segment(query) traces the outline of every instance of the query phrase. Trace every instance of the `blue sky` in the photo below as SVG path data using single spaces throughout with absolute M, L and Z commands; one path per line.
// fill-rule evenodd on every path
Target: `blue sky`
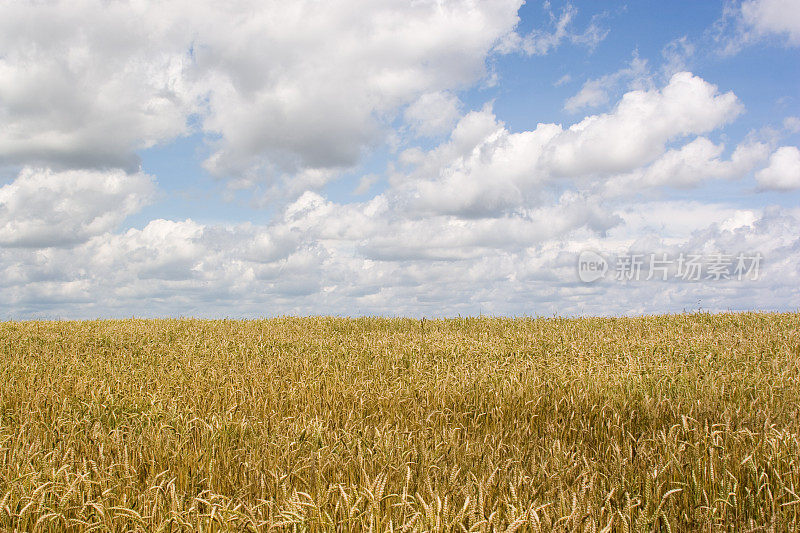
M 661 313 L 693 309 L 796 310 L 800 270 L 800 4 L 789 0 L 705 2 L 391 2 L 269 3 L 240 0 L 223 10 L 212 2 L 175 2 L 165 6 L 87 1 L 49 3 L 17 2 L 0 5 L 0 229 L 0 316 L 9 318 L 157 316 L 392 315 L 431 316 Z M 697 254 L 708 268 L 715 254 L 762 259 L 757 275 L 738 280 L 732 262 L 723 278 L 682 279 L 678 258 Z M 580 274 L 582 251 L 600 255 L 609 269 L 601 279 L 587 281 Z M 644 259 L 642 279 L 615 279 L 622 258 L 638 254 Z M 648 279 L 648 261 L 657 254 L 670 257 L 669 280 Z

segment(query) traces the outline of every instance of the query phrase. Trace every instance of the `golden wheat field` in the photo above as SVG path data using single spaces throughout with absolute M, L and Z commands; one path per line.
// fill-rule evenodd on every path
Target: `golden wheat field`
M 0 324 L 0 529 L 9 531 L 796 531 L 800 517 L 800 314 L 694 314 L 637 318 L 577 319 L 546 318 L 526 319 L 475 318 L 428 321 L 406 319 L 286 318 L 253 321 L 141 320 L 66 322 L 7 322 Z

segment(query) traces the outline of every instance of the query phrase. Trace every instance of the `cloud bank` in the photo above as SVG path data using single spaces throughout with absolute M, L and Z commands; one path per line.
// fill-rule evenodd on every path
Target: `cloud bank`
M 575 6 L 544 9 L 541 24 L 526 33 L 519 28 L 519 1 L 375 2 L 173 2 L 154 11 L 146 2 L 114 3 L 85 0 L 46 4 L 13 1 L 0 7 L 0 166 L 7 177 L 0 190 L 0 312 L 10 317 L 76 317 L 144 315 L 255 316 L 286 314 L 380 314 L 395 315 L 640 313 L 702 308 L 789 308 L 797 301 L 800 258 L 800 211 L 789 207 L 751 206 L 688 196 L 686 191 L 742 189 L 753 195 L 790 193 L 800 187 L 800 151 L 777 136 L 753 134 L 729 143 L 724 131 L 746 112 L 736 93 L 679 67 L 673 56 L 659 79 L 637 55 L 624 69 L 588 81 L 563 105 L 572 113 L 585 113 L 568 124 L 550 122 L 515 131 L 498 116 L 492 102 L 470 107 L 462 100 L 465 90 L 497 82 L 491 61 L 512 55 L 529 60 L 569 45 L 590 54 L 608 34 L 597 17 L 580 26 Z M 237 191 L 268 190 L 269 223 L 224 223 L 169 216 L 127 224 L 162 195 L 158 177 L 141 171 L 141 151 L 190 135 L 202 138 L 202 167 Z M 676 254 L 758 252 L 766 259 L 760 280 L 700 280 L 695 283 L 580 282 L 576 268 L 579 253 L 590 248 L 621 254 L 639 250 Z M 775 34 L 796 45 L 791 18 L 780 18 L 781 2 L 742 3 L 737 16 L 753 35 Z M 363 200 L 333 199 L 324 189 L 379 150 L 388 152 L 385 170 L 360 173 L 355 191 Z

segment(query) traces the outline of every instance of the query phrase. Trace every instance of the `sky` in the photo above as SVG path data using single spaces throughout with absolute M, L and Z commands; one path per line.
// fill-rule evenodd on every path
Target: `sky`
M 299 315 L 450 317 L 630 315 L 692 311 L 798 311 L 800 288 L 800 8 L 799 0 L 582 2 L 495 0 L 188 1 L 30 1 L 0 0 L 0 320 L 150 317 L 261 317 Z

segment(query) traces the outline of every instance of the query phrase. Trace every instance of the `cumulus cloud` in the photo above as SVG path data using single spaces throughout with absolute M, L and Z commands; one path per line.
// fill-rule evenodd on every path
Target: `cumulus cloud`
M 118 166 L 134 170 L 139 164 L 134 152 L 187 132 L 186 120 L 192 110 L 192 90 L 187 85 L 184 73 L 190 61 L 187 43 L 165 22 L 176 13 L 164 12 L 165 21 L 159 22 L 145 4 L 103 3 L 88 1 L 43 3 L 7 2 L 0 4 L 0 109 L 0 163 L 31 164 L 76 168 Z
M 380 118 L 425 95 L 471 84 L 485 74 L 484 60 L 494 43 L 516 25 L 518 1 L 500 1 L 488 3 L 427 3 L 395 4 L 364 2 L 314 4 L 313 10 L 294 4 L 278 4 L 256 8 L 246 25 L 226 15 L 230 7 L 208 9 L 215 31 L 200 36 L 196 49 L 198 68 L 206 72 L 211 91 L 205 129 L 222 137 L 206 167 L 222 175 L 255 164 L 284 166 L 337 167 L 355 164 L 362 148 L 380 136 Z
M 653 200 L 644 205 L 632 198 L 637 192 L 693 187 L 714 179 L 736 180 L 765 165 L 755 176 L 762 188 L 795 188 L 799 155 L 796 147 L 785 146 L 772 153 L 765 143 L 744 141 L 728 154 L 712 134 L 736 118 L 744 109 L 734 94 L 681 70 L 658 88 L 648 80 L 646 63 L 636 57 L 621 71 L 589 81 L 564 106 L 574 111 L 611 102 L 625 86 L 627 91 L 607 113 L 592 114 L 569 125 L 543 123 L 524 131 L 512 131 L 489 106 L 465 112 L 458 92 L 487 79 L 487 59 L 493 53 L 545 54 L 568 42 L 592 49 L 606 36 L 597 19 L 578 29 L 572 5 L 556 15 L 546 3 L 549 24 L 524 35 L 517 30 L 519 0 L 392 3 L 351 0 L 332 2 L 176 2 L 155 11 L 143 3 L 69 2 L 0 4 L 0 164 L 15 174 L 0 190 L 0 300 L 17 317 L 42 313 L 71 316 L 127 316 L 131 314 L 256 315 L 337 313 L 424 314 L 626 312 L 677 310 L 702 298 L 723 307 L 729 304 L 711 284 L 581 285 L 574 264 L 581 249 L 760 250 L 769 258 L 771 281 L 735 288 L 740 296 L 787 306 L 796 298 L 800 213 L 789 209 L 749 209 L 720 203 Z M 136 152 L 189 133 L 200 133 L 210 154 L 204 166 L 235 189 L 263 186 L 275 210 L 269 224 L 227 224 L 163 217 L 120 231 L 123 221 L 155 198 L 155 180 L 139 170 Z M 346 168 L 356 166 L 366 150 L 380 142 L 399 152 L 386 171 L 362 175 L 354 194 L 365 195 L 380 179 L 381 193 L 362 201 L 344 203 L 319 191 Z M 674 54 L 670 75 L 691 53 L 689 41 L 679 39 L 664 54 Z
M 629 170 L 651 161 L 663 152 L 665 144 L 672 139 L 692 134 L 703 134 L 729 122 L 742 112 L 743 107 L 732 92 L 719 94 L 717 86 L 687 72 L 681 72 L 674 75 L 662 90 L 637 90 L 626 93 L 611 113 L 590 116 L 566 130 L 547 148 L 546 161 L 556 175 L 573 176 Z
M 636 90 L 626 93 L 610 113 L 589 116 L 565 129 L 559 124 L 539 124 L 533 131 L 511 132 L 497 119 L 489 106 L 469 113 L 460 120 L 447 141 L 426 152 L 415 149 L 404 152 L 399 159 L 411 170 L 397 172 L 391 177 L 395 185 L 394 198 L 410 213 L 419 216 L 442 214 L 470 218 L 494 217 L 555 202 L 570 180 L 602 182 L 609 181 L 604 193 L 612 195 L 658 186 L 689 187 L 706 180 L 741 177 L 767 155 L 767 146 L 760 143 L 745 143 L 738 147 L 727 161 L 720 159 L 724 147 L 702 137 L 693 139 L 681 148 L 665 151 L 668 142 L 714 130 L 729 122 L 741 112 L 742 106 L 732 92 L 720 94 L 716 87 L 689 72 L 675 74 L 663 89 Z
M 768 166 L 756 173 L 756 180 L 763 189 L 782 190 L 786 191 L 800 188 L 800 150 L 794 146 L 784 146 L 777 149 L 770 157 Z
M 741 12 L 745 23 L 752 27 L 754 31 L 762 35 L 773 34 L 785 37 L 790 45 L 796 46 L 800 44 L 800 12 L 796 3 L 792 0 L 748 0 L 741 5 Z
M 425 225 L 410 220 L 395 232 L 358 230 L 369 217 L 367 205 L 341 206 L 309 193 L 268 226 L 214 226 L 185 221 L 155 220 L 143 228 L 104 238 L 96 237 L 76 247 L 35 251 L 22 249 L 0 250 L 0 294 L 11 310 L 34 316 L 44 308 L 52 316 L 113 315 L 183 313 L 205 316 L 234 313 L 238 316 L 320 313 L 446 315 L 500 312 L 504 314 L 618 314 L 696 309 L 699 303 L 705 309 L 790 308 L 800 293 L 800 212 L 786 209 L 743 210 L 727 205 L 656 203 L 618 208 L 621 220 L 607 236 L 572 229 L 564 233 L 551 225 L 571 216 L 584 220 L 586 207 L 575 197 L 563 199 L 561 207 L 542 210 L 541 218 L 471 221 L 438 216 Z M 632 252 L 680 254 L 762 254 L 761 276 L 756 280 L 646 280 L 623 282 L 610 277 L 588 286 L 577 279 L 576 260 L 581 249 L 598 249 L 609 257 Z M 325 222 L 341 220 L 340 228 L 330 231 Z
M 366 147 L 380 140 L 386 126 L 404 106 L 456 90 L 471 85 L 485 75 L 485 59 L 497 42 L 517 25 L 520 1 L 387 3 L 344 0 L 337 2 L 260 2 L 241 0 L 223 6 L 216 2 L 176 2 L 156 10 L 143 3 L 110 3 L 98 1 L 0 4 L 0 122 L 0 163 L 29 164 L 66 168 L 137 167 L 136 151 L 200 129 L 207 135 L 212 151 L 204 166 L 215 175 L 244 177 L 250 182 L 304 169 L 328 170 L 354 165 Z M 453 117 L 441 116 L 442 124 L 420 125 L 423 131 L 439 128 Z
M 433 213 L 455 215 L 468 218 L 494 216 L 531 202 L 532 190 L 536 183 L 544 180 L 536 168 L 537 162 L 545 146 L 561 129 L 556 125 L 542 125 L 534 131 L 513 134 L 498 120 L 488 106 L 481 110 L 469 113 L 459 122 L 448 141 L 425 154 L 406 154 L 406 161 L 412 163 L 413 169 L 409 174 L 395 176 L 397 201 L 403 203 L 411 213 Z
M 105 235 L 91 243 L 94 264 L 109 271 L 123 273 L 127 276 L 143 279 L 180 280 L 192 279 L 208 251 L 199 241 L 204 228 L 191 220 L 181 221 L 171 221 L 158 219 L 149 222 L 142 230 L 132 229 L 120 235 Z
M 25 167 L 12 182 L 0 188 L 0 246 L 38 248 L 56 246 L 72 246 L 86 241 L 91 237 L 115 230 L 124 219 L 152 200 L 155 193 L 155 186 L 152 178 L 142 173 L 128 174 L 121 170 L 105 171 L 88 171 L 80 170 L 56 172 L 51 170 Z
M 370 259 L 389 261 L 424 260 L 450 261 L 470 259 L 494 255 L 500 251 L 508 251 L 535 246 L 553 239 L 558 239 L 582 228 L 592 232 L 603 233 L 620 221 L 618 217 L 601 206 L 595 201 L 573 193 L 564 194 L 555 204 L 500 217 L 467 219 L 444 215 L 438 215 L 423 219 L 398 219 L 386 227 L 387 231 L 378 233 L 360 243 L 359 252 Z
M 714 37 L 721 46 L 720 51 L 724 54 L 729 55 L 737 53 L 744 47 L 771 38 L 791 47 L 800 45 L 800 17 L 796 3 L 792 0 L 747 0 L 741 3 L 735 2 L 727 2 L 723 10 L 722 16 L 716 23 L 714 27 Z
M 460 113 L 461 102 L 454 94 L 446 92 L 438 92 L 434 93 L 426 93 L 404 110 L 404 119 L 417 136 L 435 136 L 450 132 Z
M 614 176 L 606 183 L 604 192 L 608 195 L 617 195 L 632 194 L 647 188 L 665 186 L 680 188 L 689 188 L 714 179 L 738 179 L 743 177 L 768 156 L 769 148 L 765 143 L 755 142 L 745 142 L 736 147 L 728 160 L 721 158 L 724 148 L 723 144 L 715 144 L 708 139 L 701 136 L 678 148 L 669 150 L 650 165 L 626 174 Z

